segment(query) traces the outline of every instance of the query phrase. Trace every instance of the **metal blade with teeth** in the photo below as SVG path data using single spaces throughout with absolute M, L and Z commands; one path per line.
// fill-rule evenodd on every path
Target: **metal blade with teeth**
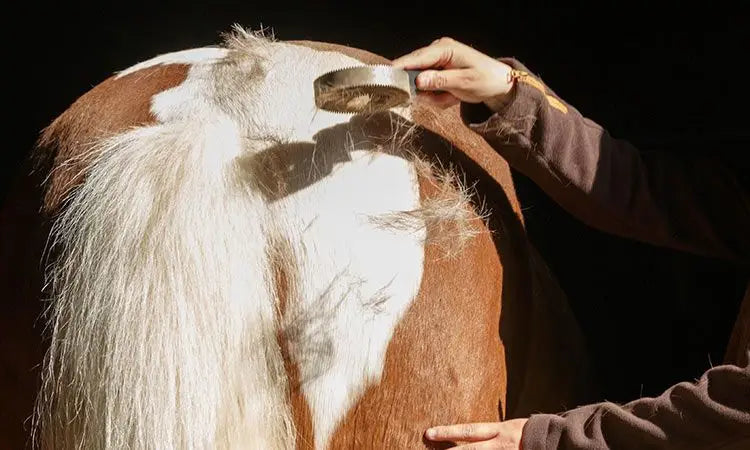
M 416 91 L 414 80 L 418 71 L 408 71 L 392 67 L 388 65 L 363 65 L 335 70 L 322 75 L 314 81 L 315 102 L 317 107 L 328 111 L 346 113 L 368 113 L 382 111 L 408 103 Z

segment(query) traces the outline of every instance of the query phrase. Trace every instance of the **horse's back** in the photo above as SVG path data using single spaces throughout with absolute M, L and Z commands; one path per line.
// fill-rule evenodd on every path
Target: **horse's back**
M 51 166 L 42 209 L 54 219 L 50 294 L 51 351 L 38 408 L 42 440 L 55 446 L 134 447 L 162 446 L 228 448 L 254 441 L 258 448 L 420 447 L 424 428 L 439 423 L 500 420 L 507 412 L 509 390 L 532 378 L 540 387 L 555 384 L 526 354 L 530 344 L 524 342 L 535 317 L 532 307 L 534 272 L 508 167 L 452 116 L 403 109 L 361 118 L 315 110 L 311 82 L 320 73 L 354 64 L 383 62 L 367 52 L 319 43 L 277 43 L 239 33 L 222 49 L 197 49 L 156 58 L 110 78 L 80 98 L 47 129 L 40 142 Z M 458 174 L 478 181 L 492 214 L 483 221 L 474 198 L 451 171 L 439 170 L 435 161 L 451 159 L 448 144 L 458 145 L 465 155 Z M 535 350 L 546 347 L 553 333 L 536 329 Z M 556 404 L 571 392 L 567 385 L 546 399 Z M 36 285 L 15 299 L 36 303 Z M 517 401 L 543 407 L 543 399 L 520 396 Z M 22 319 L 27 341 L 33 306 Z M 46 230 L 23 238 L 42 243 Z M 4 251 L 4 264 L 21 255 Z

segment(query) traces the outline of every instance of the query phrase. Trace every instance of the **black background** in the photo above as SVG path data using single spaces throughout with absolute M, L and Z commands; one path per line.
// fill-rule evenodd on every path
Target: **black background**
M 747 129 L 746 72 L 742 66 L 748 47 L 747 18 L 728 5 L 716 3 L 694 5 L 621 2 L 623 7 L 569 2 L 554 7 L 512 2 L 348 3 L 315 2 L 303 7 L 281 2 L 266 2 L 264 6 L 249 2 L 112 3 L 86 2 L 53 4 L 22 3 L 5 17 L 5 63 L 7 112 L 11 139 L 3 150 L 3 196 L 12 171 L 29 152 L 40 130 L 79 96 L 114 72 L 161 53 L 217 43 L 234 22 L 249 28 L 271 27 L 280 40 L 307 39 L 345 44 L 393 58 L 448 35 L 493 56 L 514 56 L 526 64 L 561 96 L 588 117 L 605 126 L 614 137 L 625 138 L 643 150 L 682 153 L 705 152 L 732 159 L 734 164 L 744 164 L 750 141 Z M 655 395 L 675 382 L 697 378 L 706 368 L 720 363 L 748 274 L 728 264 L 661 249 L 609 236 L 584 226 L 554 204 L 529 181 L 518 174 L 518 192 L 524 204 L 530 235 L 560 280 L 589 339 L 609 400 L 625 401 L 644 395 Z

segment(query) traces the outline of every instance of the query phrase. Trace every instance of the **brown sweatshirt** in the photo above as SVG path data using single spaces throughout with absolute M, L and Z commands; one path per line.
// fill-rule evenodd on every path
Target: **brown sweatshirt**
M 514 69 L 515 86 L 503 105 L 461 104 L 463 120 L 504 157 L 512 167 L 530 178 L 565 209 L 583 222 L 606 232 L 652 244 L 735 261 L 742 265 L 750 263 L 750 196 L 730 169 L 708 157 L 678 157 L 664 153 L 640 151 L 626 141 L 613 138 L 600 126 L 585 117 L 559 97 L 516 59 L 500 58 Z M 623 405 L 607 402 L 580 407 L 558 415 L 548 414 L 532 415 L 524 427 L 522 445 L 523 450 L 569 448 L 583 449 L 618 448 L 648 449 L 653 448 L 750 448 L 750 350 L 747 343 L 749 318 L 739 317 L 733 338 L 738 358 L 730 364 L 709 369 L 697 382 L 683 382 L 673 386 L 656 398 L 642 398 Z M 749 284 L 743 311 L 749 312 L 750 288 Z

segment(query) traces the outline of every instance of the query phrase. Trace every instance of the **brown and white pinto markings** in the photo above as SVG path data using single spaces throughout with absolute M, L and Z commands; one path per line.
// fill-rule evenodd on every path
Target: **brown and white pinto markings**
M 50 233 L 48 348 L 34 423 L 37 441 L 45 448 L 425 448 L 422 431 L 434 424 L 470 421 L 492 421 L 537 411 L 559 411 L 580 401 L 588 378 L 582 342 L 561 294 L 528 243 L 508 167 L 485 142 L 462 125 L 455 109 L 443 112 L 417 106 L 366 116 L 327 113 L 314 107 L 311 81 L 322 72 L 363 63 L 387 63 L 383 58 L 361 50 L 315 42 L 278 42 L 237 29 L 223 47 L 196 49 L 160 56 L 117 74 L 86 93 L 44 131 L 39 148 L 48 171 L 42 208 L 52 228 L 23 238 L 38 244 Z M 27 335 L 38 304 L 38 279 L 14 290 L 18 309 L 4 321 L 33 356 L 41 347 Z M 18 444 L 24 437 L 19 423 L 31 413 L 24 401 L 37 386 L 20 374 L 3 384 L 23 384 L 18 409 L 11 410 L 7 434 Z M 4 371 L 31 374 L 32 362 L 15 360 L 3 349 Z M 6 227 L 2 230 L 26 234 L 43 228 Z M 4 252 L 3 268 L 21 251 Z M 22 283 L 4 275 L 2 289 Z

